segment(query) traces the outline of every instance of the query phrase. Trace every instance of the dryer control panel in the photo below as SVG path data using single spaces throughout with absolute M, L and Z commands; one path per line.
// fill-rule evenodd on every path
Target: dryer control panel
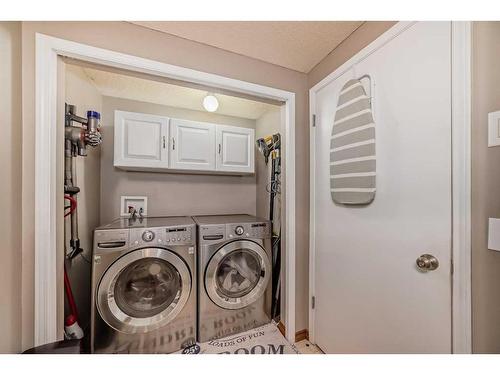
M 228 239 L 239 238 L 252 238 L 265 239 L 271 237 L 271 226 L 269 222 L 258 222 L 254 223 L 226 224 L 226 236 Z
M 206 243 L 223 242 L 229 240 L 250 238 L 248 239 L 266 239 L 271 238 L 271 223 L 263 221 L 264 222 L 250 222 L 242 223 L 220 224 L 207 224 L 199 226 L 199 238 L 202 243 Z

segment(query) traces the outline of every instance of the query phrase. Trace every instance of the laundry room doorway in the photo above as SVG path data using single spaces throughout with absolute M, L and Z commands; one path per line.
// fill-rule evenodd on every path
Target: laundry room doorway
M 35 262 L 35 345 L 42 345 L 62 338 L 62 321 L 64 294 L 61 274 L 64 249 L 58 216 L 61 211 L 59 179 L 62 170 L 61 155 L 61 135 L 56 126 L 61 124 L 60 116 L 62 112 L 61 79 L 64 75 L 60 68 L 66 64 L 79 74 L 86 68 L 89 75 L 101 73 L 90 72 L 97 67 L 136 78 L 150 77 L 152 81 L 161 81 L 220 95 L 227 95 L 276 107 L 269 119 L 262 118 L 262 122 L 280 120 L 278 129 L 259 131 L 257 121 L 255 127 L 256 139 L 262 139 L 259 150 L 249 143 L 252 153 L 248 161 L 257 173 L 254 183 L 252 199 L 255 205 L 252 212 L 240 212 L 269 217 L 269 206 L 281 214 L 275 219 L 281 227 L 279 233 L 282 247 L 280 296 L 281 322 L 286 328 L 286 338 L 293 343 L 295 338 L 295 143 L 295 93 L 171 65 L 38 34 L 37 33 L 36 106 L 36 133 Z M 205 178 L 214 181 L 227 175 L 248 175 L 240 179 L 251 179 L 251 173 L 233 168 L 243 168 L 233 165 L 240 163 L 234 148 L 227 148 L 226 159 L 213 164 L 214 174 L 202 170 L 197 178 L 198 171 L 192 171 L 184 176 L 171 174 L 173 179 Z M 272 161 L 276 155 L 275 150 L 269 150 L 276 141 L 274 134 L 280 134 L 282 164 L 275 167 L 281 170 L 279 196 L 275 186 L 266 176 L 260 180 L 274 163 L 262 163 L 268 150 Z M 117 119 L 117 100 L 102 101 L 103 116 L 100 120 L 104 127 Z M 101 187 L 99 215 L 100 222 L 112 219 L 105 216 L 116 211 L 116 207 L 106 208 L 102 203 L 110 200 Z M 112 133 L 102 131 L 103 141 L 100 178 L 110 173 L 103 173 L 103 155 L 110 155 L 106 143 L 113 138 Z M 150 213 L 157 216 L 182 214 L 175 211 L 175 198 L 167 211 L 156 211 L 158 205 L 150 206 Z M 180 156 L 176 160 L 174 174 L 183 168 L 200 169 L 188 165 Z M 194 134 L 179 121 L 170 126 L 187 129 L 186 135 Z M 230 141 L 233 133 L 224 134 L 225 128 L 220 125 L 221 136 Z M 243 131 L 236 136 L 235 144 L 241 144 Z M 128 169 L 126 165 L 117 165 L 115 152 L 115 169 Z M 159 180 L 160 173 L 148 173 L 152 179 Z M 271 205 L 269 198 L 271 191 L 275 194 L 275 202 Z M 177 150 L 180 145 L 169 143 L 169 148 Z M 196 154 L 200 148 L 183 149 Z M 99 76 L 94 76 L 93 85 L 98 86 Z M 105 105 L 109 105 L 113 110 L 106 114 Z M 194 211 L 192 215 L 208 213 L 201 211 Z M 118 203 L 117 197 L 112 195 L 111 200 Z M 159 116 L 148 111 L 147 116 Z M 259 187 L 265 194 L 257 194 Z M 226 188 L 231 189 L 231 184 L 225 184 Z M 229 213 L 220 211 L 213 214 Z M 87 249 L 92 245 L 87 241 Z M 243 194 L 241 201 L 246 200 Z

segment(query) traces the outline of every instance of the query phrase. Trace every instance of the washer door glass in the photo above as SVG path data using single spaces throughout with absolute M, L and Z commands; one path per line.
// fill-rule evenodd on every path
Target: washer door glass
M 256 253 L 247 249 L 236 250 L 226 255 L 219 263 L 215 276 L 218 289 L 224 295 L 231 298 L 236 298 L 241 297 L 249 293 L 258 283 L 262 269 L 261 263 Z
M 181 290 L 182 284 L 180 275 L 173 265 L 162 259 L 158 258 L 147 258 L 137 260 L 126 267 L 120 274 L 117 279 L 114 289 L 114 294 L 118 307 L 128 315 L 138 318 L 144 318 L 156 315 L 162 311 L 172 303 Z
M 102 319 L 109 325 L 120 332 L 129 333 L 147 333 L 166 325 L 171 321 L 181 312 L 188 300 L 191 290 L 191 274 L 186 264 L 178 255 L 165 249 L 155 248 L 146 248 L 133 251 L 124 255 L 113 263 L 106 271 L 101 279 L 97 292 L 97 306 Z
M 205 273 L 205 286 L 208 294 L 213 302 L 219 306 L 228 309 L 239 309 L 251 304 L 260 298 L 266 291 L 271 275 L 271 266 L 268 254 L 260 245 L 252 241 L 246 240 L 238 240 L 227 244 L 220 248 L 212 257 L 208 263 Z

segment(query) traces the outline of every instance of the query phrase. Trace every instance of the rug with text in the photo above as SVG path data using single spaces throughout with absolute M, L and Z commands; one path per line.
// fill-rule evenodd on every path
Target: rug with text
M 285 339 L 277 327 L 274 323 L 270 323 L 261 327 L 244 332 L 239 334 L 226 337 L 221 339 L 211 340 L 207 342 L 194 345 L 176 353 L 180 354 L 269 354 L 299 354 L 298 350 Z

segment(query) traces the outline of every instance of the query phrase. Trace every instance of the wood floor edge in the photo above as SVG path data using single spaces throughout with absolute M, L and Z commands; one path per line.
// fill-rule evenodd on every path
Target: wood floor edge
M 283 336 L 287 336 L 285 334 L 285 327 L 282 321 L 280 321 L 277 326 L 279 330 Z
M 309 338 L 309 334 L 308 329 L 302 329 L 304 330 L 297 331 L 295 334 L 295 342 L 298 342 L 304 340 L 308 340 Z M 280 321 L 277 326 L 279 330 L 283 336 L 287 336 L 285 334 L 286 330 L 284 325 L 282 321 Z

